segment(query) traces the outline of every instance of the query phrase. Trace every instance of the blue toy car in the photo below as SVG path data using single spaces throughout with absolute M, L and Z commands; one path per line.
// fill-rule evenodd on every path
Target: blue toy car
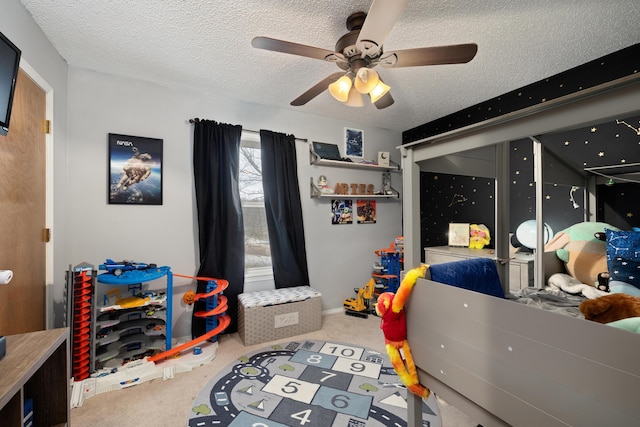
M 105 270 L 109 273 L 119 276 L 125 271 L 138 270 L 145 270 L 158 268 L 156 264 L 152 264 L 140 263 L 125 260 L 123 261 L 117 262 L 111 259 L 107 259 L 105 263 L 99 265 L 99 270 Z

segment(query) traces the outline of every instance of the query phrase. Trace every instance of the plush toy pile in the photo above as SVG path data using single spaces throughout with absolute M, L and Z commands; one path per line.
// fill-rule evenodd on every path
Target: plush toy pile
M 586 319 L 634 332 L 640 333 L 640 256 L 640 229 L 636 228 L 630 231 L 623 231 L 606 223 L 596 222 L 583 222 L 571 226 L 557 233 L 545 247 L 545 251 L 555 251 L 558 258 L 564 262 L 568 274 L 558 273 L 551 276 L 548 281 L 549 286 L 556 287 L 573 294 L 581 294 L 589 299 L 581 303 L 580 310 Z

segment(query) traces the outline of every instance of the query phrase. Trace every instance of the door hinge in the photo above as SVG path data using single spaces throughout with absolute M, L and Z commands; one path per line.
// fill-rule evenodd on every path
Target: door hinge
M 51 238 L 51 230 L 48 228 L 44 228 L 42 234 L 43 241 L 47 243 L 50 242 Z
M 42 124 L 42 132 L 46 134 L 50 134 L 51 132 L 51 124 L 50 120 L 44 120 Z

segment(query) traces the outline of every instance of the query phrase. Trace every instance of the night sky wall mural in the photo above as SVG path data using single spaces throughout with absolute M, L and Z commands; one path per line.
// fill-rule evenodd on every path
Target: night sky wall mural
M 578 129 L 540 136 L 539 140 L 543 143 L 544 147 L 577 171 L 584 173 L 587 179 L 597 179 L 596 196 L 596 220 L 617 226 L 622 229 L 629 229 L 640 226 L 640 114 L 627 117 L 611 119 Z
M 640 44 L 636 44 L 610 54 L 512 91 L 408 130 L 402 133 L 403 145 L 433 136 L 498 117 L 582 91 L 627 76 L 640 72 L 640 65 L 638 61 L 640 54 Z
M 578 129 L 536 137 L 549 153 L 545 168 L 563 167 L 570 169 L 583 180 L 572 185 L 564 183 L 545 182 L 543 189 L 543 209 L 546 222 L 555 233 L 583 220 L 585 206 L 585 187 L 588 179 L 597 179 L 603 183 L 596 186 L 596 220 L 610 224 L 624 230 L 640 226 L 640 133 L 629 126 L 640 128 L 640 114 L 631 117 L 609 120 Z M 421 241 L 423 247 L 447 245 L 448 223 L 482 223 L 488 226 L 493 238 L 495 227 L 495 184 L 493 179 L 427 172 L 421 173 Z M 509 229 L 512 234 L 521 223 L 535 218 L 535 185 L 533 175 L 533 142 L 529 138 L 510 142 L 510 188 Z
M 493 236 L 495 212 L 495 184 L 493 179 L 425 172 L 421 172 L 421 198 L 420 202 L 421 216 L 421 237 L 422 247 L 448 245 L 448 235 L 449 223 L 466 223 L 485 224 L 489 229 L 490 235 Z M 490 242 L 489 248 L 493 248 L 493 241 Z
M 534 135 L 545 148 L 545 170 L 555 168 L 572 170 L 576 182 L 553 182 L 545 178 L 542 201 L 545 221 L 555 233 L 588 217 L 586 194 L 589 183 L 595 182 L 596 203 L 590 210 L 595 211 L 596 221 L 605 222 L 625 230 L 640 226 L 640 118 L 640 111 L 627 117 L 613 117 L 576 129 L 544 135 Z M 640 53 L 640 43 L 598 59 L 409 130 L 403 132 L 403 145 L 504 115 L 638 73 L 640 68 L 637 58 Z M 485 223 L 493 235 L 495 227 L 494 184 L 492 179 L 432 173 L 421 171 L 421 233 L 423 246 L 447 245 L 448 224 L 454 222 Z M 510 170 L 509 231 L 514 232 L 518 225 L 535 217 L 535 185 L 533 181 L 533 146 L 530 138 L 510 142 Z M 603 111 L 601 116 L 608 117 L 607 112 Z

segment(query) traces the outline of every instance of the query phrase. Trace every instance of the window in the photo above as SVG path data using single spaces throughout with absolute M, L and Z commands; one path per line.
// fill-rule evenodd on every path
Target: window
M 272 266 L 264 201 L 264 195 L 262 183 L 261 155 L 259 135 L 243 131 L 240 149 L 239 164 L 239 188 L 244 220 L 245 242 L 245 277 L 273 277 Z

